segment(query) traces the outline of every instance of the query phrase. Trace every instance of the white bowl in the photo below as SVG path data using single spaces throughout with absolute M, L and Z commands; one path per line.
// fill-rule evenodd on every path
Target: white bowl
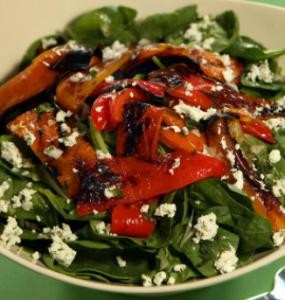
M 266 45 L 270 49 L 281 48 L 285 46 L 284 34 L 285 22 L 285 9 L 265 5 L 233 0 L 201 0 L 197 1 L 189 0 L 166 0 L 162 1 L 146 0 L 122 0 L 118 1 L 112 0 L 97 0 L 95 5 L 94 0 L 86 0 L 82 1 L 74 0 L 55 0 L 43 1 L 27 0 L 23 1 L 11 0 L 5 1 L 5 8 L 1 8 L 4 4 L 0 2 L 0 35 L 2 40 L 0 63 L 0 78 L 6 75 L 20 59 L 27 46 L 35 39 L 61 29 L 73 18 L 84 12 L 99 6 L 119 4 L 131 6 L 137 9 L 140 16 L 145 16 L 153 13 L 171 11 L 176 8 L 193 3 L 199 3 L 199 12 L 216 14 L 232 8 L 239 16 L 241 27 L 241 32 L 252 37 Z M 80 286 L 106 291 L 141 295 L 170 294 L 217 284 L 245 274 L 272 262 L 285 255 L 285 245 L 274 251 L 255 258 L 255 261 L 248 265 L 240 268 L 229 274 L 221 275 L 212 278 L 193 281 L 172 286 L 150 287 L 150 288 L 112 284 L 107 284 L 75 278 L 52 271 L 41 264 L 33 264 L 24 253 L 17 254 L 17 249 L 9 250 L 0 247 L 0 254 L 24 266 L 37 272 L 56 279 Z M 285 70 L 285 58 L 281 62 Z

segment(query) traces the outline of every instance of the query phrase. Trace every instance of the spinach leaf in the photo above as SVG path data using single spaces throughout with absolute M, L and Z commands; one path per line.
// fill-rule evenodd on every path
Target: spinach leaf
M 260 60 L 276 58 L 285 54 L 285 49 L 278 50 L 274 51 L 270 51 L 265 48 L 264 46 L 250 38 L 245 36 L 239 36 L 235 42 L 226 52 L 231 56 L 244 59 L 248 61 L 258 61 Z
M 80 43 L 95 49 L 99 46 L 104 46 L 112 44 L 116 39 L 124 43 L 130 43 L 136 41 L 137 38 L 134 32 L 134 20 L 136 16 L 136 11 L 131 8 L 123 6 L 106 6 L 86 13 L 77 18 L 66 27 L 65 32 L 66 36 L 70 39 L 73 39 Z
M 146 17 L 145 19 L 141 20 L 136 23 L 136 30 L 141 38 L 145 38 L 151 41 L 161 41 L 168 36 L 176 32 L 184 31 L 188 27 L 190 23 L 194 21 L 197 16 L 197 5 L 190 5 L 192 6 L 187 6 L 176 10 L 172 13 L 165 13 L 157 14 L 150 16 Z

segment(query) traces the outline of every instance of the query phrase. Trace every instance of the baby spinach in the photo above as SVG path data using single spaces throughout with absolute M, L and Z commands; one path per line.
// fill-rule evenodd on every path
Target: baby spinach
M 68 25 L 65 30 L 65 34 L 68 39 L 72 39 L 82 44 L 94 49 L 100 46 L 106 46 L 117 40 L 127 44 L 136 41 L 137 38 L 134 31 L 134 20 L 137 14 L 135 10 L 131 8 L 123 6 L 109 6 L 107 7 L 102 7 L 86 13 L 77 18 Z

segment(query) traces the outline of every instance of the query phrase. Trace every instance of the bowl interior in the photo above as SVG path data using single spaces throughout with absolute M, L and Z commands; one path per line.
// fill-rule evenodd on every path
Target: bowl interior
M 37 2 L 32 0 L 20 1 L 13 0 L 4 3 L 0 3 L 0 18 L 1 22 L 0 35 L 3 40 L 0 61 L 1 65 L 0 78 L 4 77 L 19 61 L 28 45 L 36 39 L 61 29 L 74 17 L 93 8 L 106 5 L 118 4 L 131 6 L 137 9 L 141 17 L 154 13 L 165 11 L 170 11 L 183 5 L 198 4 L 200 13 L 217 14 L 231 8 L 238 14 L 242 33 L 248 35 L 261 42 L 271 49 L 284 48 L 285 42 L 281 37 L 280 29 L 285 28 L 285 9 L 276 8 L 265 5 L 259 5 L 247 2 L 226 0 L 201 0 L 197 1 L 189 0 L 164 0 L 163 8 L 160 1 L 146 0 L 142 1 L 124 0 L 117 1 L 111 0 L 97 0 L 95 5 L 93 0 L 80 1 L 76 0 L 64 0 L 58 1 L 54 0 Z M 116 292 L 138 294 L 166 294 L 208 286 L 225 281 L 249 272 L 285 255 L 285 245 L 279 249 L 262 257 L 257 258 L 256 261 L 229 274 L 177 285 L 149 288 L 112 285 L 77 279 L 51 271 L 40 264 L 35 264 L 29 261 L 25 253 L 17 254 L 17 249 L 10 251 L 0 248 L 0 253 L 17 262 L 27 267 L 45 275 L 74 284 L 91 288 Z M 285 68 L 285 58 L 280 62 Z

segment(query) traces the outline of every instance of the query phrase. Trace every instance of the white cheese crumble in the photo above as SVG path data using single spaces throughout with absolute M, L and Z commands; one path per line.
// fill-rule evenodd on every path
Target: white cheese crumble
M 272 238 L 273 240 L 274 246 L 278 247 L 280 246 L 284 243 L 285 239 L 285 230 L 281 230 L 279 231 L 274 233 Z
M 279 208 L 280 212 L 284 214 L 285 214 L 285 207 L 281 205 Z
M 80 135 L 78 131 L 76 130 L 74 130 L 70 135 L 65 137 L 59 138 L 59 142 L 63 143 L 66 147 L 71 147 L 75 145 L 76 144 L 76 140 Z
M 13 196 L 11 200 L 13 204 L 12 203 L 13 208 L 21 208 L 26 211 L 30 211 L 33 207 L 33 203 L 32 200 L 33 196 L 36 192 L 35 190 L 27 188 L 22 189 L 17 195 Z
M 103 235 L 104 234 L 109 235 L 110 233 L 110 228 L 109 224 L 105 225 L 107 224 L 103 221 L 100 221 L 100 222 L 96 224 L 96 230 L 98 233 Z
M 64 133 L 70 133 L 71 132 L 71 128 L 65 123 L 62 123 L 60 126 L 61 131 Z
M 269 159 L 270 163 L 274 164 L 280 161 L 281 159 L 281 155 L 280 150 L 276 149 L 272 150 L 269 154 Z
M 195 231 L 196 229 L 195 235 L 194 242 L 199 243 L 200 240 L 207 240 L 212 241 L 215 237 L 217 234 L 218 230 L 218 226 L 216 222 L 217 219 L 215 214 L 212 212 L 208 214 L 200 216 L 197 220 L 197 224 L 194 227 Z
M 0 198 L 2 198 L 7 191 L 8 191 L 10 187 L 10 183 L 7 181 L 3 181 L 0 186 Z
M 164 281 L 165 281 L 167 277 L 166 273 L 167 272 L 161 271 L 159 272 L 154 275 L 153 282 L 156 286 L 161 286 Z
M 59 238 L 55 236 L 53 239 L 52 243 L 48 249 L 49 252 L 53 259 L 54 259 L 60 264 L 66 267 L 69 267 L 73 261 L 76 255 L 76 251 L 71 248 L 64 242 Z
M 0 213 L 3 212 L 3 213 L 7 213 L 8 211 L 9 206 L 7 202 L 8 201 L 2 200 L 0 200 Z
M 52 236 L 50 237 L 52 238 L 56 237 L 64 241 L 68 242 L 75 241 L 77 238 L 77 236 L 72 232 L 70 227 L 68 224 L 62 223 L 62 228 L 58 227 L 60 226 L 55 226 L 51 228 L 47 227 L 43 228 L 43 233 L 48 236 Z
M 110 83 L 114 82 L 114 76 L 110 75 L 106 77 L 105 80 L 106 83 Z
M 151 205 L 145 204 L 141 206 L 143 207 L 140 208 L 140 212 L 143 213 L 147 214 L 149 210 L 150 206 Z
M 127 263 L 126 260 L 125 260 L 120 256 L 116 256 L 116 260 L 118 265 L 120 266 L 118 267 L 124 268 L 122 267 L 126 267 Z
M 52 46 L 58 45 L 57 44 L 57 40 L 55 38 L 49 37 L 51 38 L 42 38 L 41 41 L 42 47 L 44 50 Z
M 281 197 L 281 196 L 285 195 L 285 179 L 281 178 L 283 179 L 276 180 L 273 186 L 272 185 L 272 190 L 273 194 L 277 197 Z
M 32 254 L 33 262 L 37 262 L 40 258 L 41 256 L 39 252 L 37 251 Z
M 0 237 L 0 241 L 1 245 L 8 249 L 15 245 L 20 243 L 21 241 L 20 236 L 22 235 L 23 231 L 18 225 L 16 219 L 10 216 L 9 216 L 7 220 L 7 224 L 6 224 L 2 233 Z
M 176 210 L 176 204 L 170 203 L 163 203 L 156 208 L 155 212 L 155 216 L 159 216 L 162 217 L 167 216 L 169 218 L 173 218 L 175 216 Z
M 67 118 L 71 117 L 73 113 L 71 111 L 67 111 L 59 110 L 56 114 L 56 122 L 64 122 L 66 118 Z
M 206 39 L 205 39 L 202 44 L 202 48 L 204 48 L 206 50 L 211 50 L 213 45 L 215 41 L 215 38 L 211 37 L 210 37 Z
M 61 157 L 63 153 L 63 150 L 60 149 L 55 147 L 56 146 L 50 146 L 44 149 L 44 154 L 54 159 L 57 159 Z
M 257 65 L 255 64 L 251 65 L 249 72 L 247 74 L 247 78 L 253 82 L 257 82 L 255 81 L 258 80 L 262 81 L 266 83 L 272 83 L 274 79 L 274 75 L 270 69 L 269 65 L 268 60 L 264 60 L 261 64 Z
M 265 121 L 266 125 L 271 129 L 280 129 L 285 128 L 285 118 L 279 117 L 277 118 L 273 118 L 266 120 Z
M 143 282 L 144 283 L 142 283 L 144 287 L 149 287 L 153 286 L 152 280 L 150 276 L 144 274 L 143 273 L 141 277 Z
M 214 264 L 215 268 L 222 274 L 227 273 L 229 273 L 235 270 L 237 266 L 238 260 L 238 256 L 237 258 L 235 249 L 231 246 L 230 250 L 222 251 L 224 252 L 220 253 L 217 259 Z
M 34 143 L 36 139 L 35 135 L 31 132 L 27 132 L 24 137 L 24 139 L 28 146 L 29 144 L 29 146 L 32 145 Z
M 197 122 L 201 121 L 202 120 L 206 120 L 217 113 L 217 110 L 213 108 L 210 108 L 206 111 L 204 111 L 200 109 L 197 107 L 190 106 L 186 104 L 181 100 L 180 100 L 178 105 L 174 106 L 173 108 L 178 114 L 183 115 L 192 119 Z
M 187 266 L 184 264 L 176 264 L 173 269 L 175 272 L 184 272 L 182 271 L 186 270 Z
M 186 39 L 188 39 L 196 43 L 200 43 L 201 42 L 203 37 L 201 32 L 197 23 L 192 23 L 189 28 L 185 32 L 183 37 Z
M 170 125 L 172 126 L 166 126 L 162 128 L 165 130 L 172 130 L 176 133 L 180 133 L 181 132 L 181 128 L 175 125 Z
M 167 282 L 167 285 L 174 285 L 176 281 L 175 277 L 171 276 L 170 276 Z
M 227 151 L 227 152 L 226 156 L 229 161 L 232 167 L 233 166 L 235 165 L 235 156 L 233 152 L 234 151 Z
M 108 152 L 106 153 L 100 150 L 96 150 L 97 159 L 108 159 L 112 158 L 112 155 Z
M 224 79 L 227 83 L 231 83 L 235 78 L 235 76 L 234 71 L 230 68 L 226 68 L 226 69 L 222 71 L 222 72 Z
M 109 199 L 114 197 L 115 196 L 114 193 L 117 189 L 117 186 L 116 185 L 112 185 L 112 186 L 105 188 L 104 192 L 104 196 Z
M 179 167 L 181 163 L 181 161 L 179 157 L 175 158 L 173 163 L 171 167 L 168 171 L 171 175 L 174 175 L 174 170 L 178 168 L 179 168 Z
M 185 135 L 185 136 L 189 134 L 189 130 L 185 125 L 183 128 L 182 126 L 182 130 L 181 128 L 183 134 Z
M 12 164 L 15 168 L 19 168 L 23 167 L 23 158 L 21 153 L 17 147 L 13 142 L 7 141 L 2 141 L 1 144 L 1 157 L 8 162 Z
M 232 176 L 233 174 L 233 176 L 236 180 L 235 184 L 233 185 L 240 190 L 242 190 L 244 185 L 244 179 L 243 174 L 241 170 L 235 170 L 237 171 L 233 172 Z
M 82 82 L 84 82 L 89 80 L 93 77 L 89 74 L 85 74 L 81 72 L 78 72 L 69 77 L 69 81 L 73 83 Z
M 103 62 L 109 61 L 112 60 L 119 59 L 124 53 L 128 51 L 128 48 L 123 44 L 119 41 L 118 40 L 114 41 L 112 45 L 104 48 L 102 51 Z

